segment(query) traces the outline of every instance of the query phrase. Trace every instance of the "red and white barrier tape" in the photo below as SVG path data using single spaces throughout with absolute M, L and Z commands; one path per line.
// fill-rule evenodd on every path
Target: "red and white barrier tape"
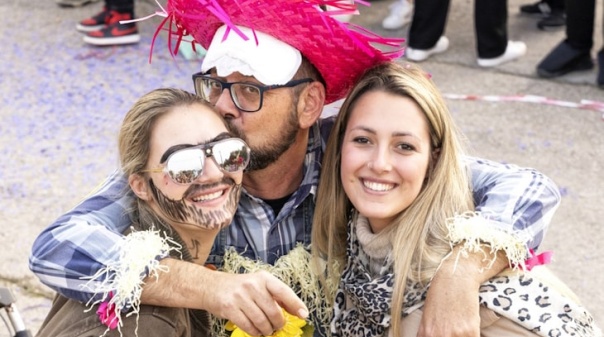
M 516 102 L 533 103 L 549 105 L 595 111 L 603 113 L 602 118 L 604 121 L 604 102 L 583 99 L 579 102 L 572 102 L 553 99 L 541 96 L 531 95 L 516 95 L 508 96 L 486 95 L 483 96 L 477 95 L 447 94 L 443 94 L 444 97 L 448 99 L 459 100 L 477 101 L 500 102 Z

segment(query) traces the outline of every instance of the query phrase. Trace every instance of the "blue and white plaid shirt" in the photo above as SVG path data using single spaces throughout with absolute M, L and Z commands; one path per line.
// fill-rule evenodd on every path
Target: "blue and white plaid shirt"
M 94 295 L 81 286 L 89 281 L 80 278 L 90 276 L 109 263 L 118 259 L 119 253 L 114 247 L 123 232 L 131 225 L 126 211 L 132 203 L 133 195 L 127 191 L 127 181 L 121 172 L 114 172 L 96 192 L 43 231 L 35 241 L 30 259 L 30 268 L 42 282 L 67 297 L 86 302 Z M 310 244 L 311 224 L 320 171 L 320 164 L 328 133 L 333 125 L 333 118 L 320 120 L 311 130 L 304 165 L 304 177 L 300 187 L 288 200 L 278 215 L 262 200 L 250 195 L 244 190 L 233 223 L 222 231 L 215 242 L 208 262 L 220 266 L 225 246 L 233 247 L 244 256 L 273 264 L 281 256 L 287 253 L 299 243 Z M 481 159 L 467 158 L 467 163 L 471 169 L 476 209 L 488 215 L 492 221 L 488 224 L 519 232 L 520 237 L 531 237 L 526 246 L 536 250 L 541 242 L 553 214 L 560 202 L 560 195 L 556 185 L 548 178 L 533 169 L 501 164 Z

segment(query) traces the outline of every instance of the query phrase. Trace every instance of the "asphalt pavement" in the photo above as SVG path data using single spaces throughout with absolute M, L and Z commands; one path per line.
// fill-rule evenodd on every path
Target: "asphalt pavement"
M 198 71 L 200 64 L 197 55 L 172 57 L 168 51 L 166 34 L 160 33 L 155 43 L 153 57 L 149 63 L 152 39 L 161 18 L 154 17 L 139 23 L 141 42 L 137 45 L 99 48 L 86 45 L 74 27 L 78 21 L 99 11 L 103 3 L 72 9 L 60 8 L 53 1 L 3 0 L 0 4 L 0 16 L 3 20 L 0 30 L 0 168 L 0 248 L 0 286 L 8 286 L 17 298 L 17 307 L 26 325 L 32 332 L 36 331 L 50 308 L 53 292 L 38 281 L 28 268 L 28 258 L 33 240 L 43 228 L 72 207 L 117 167 L 116 141 L 118 128 L 125 113 L 136 99 L 152 89 L 169 86 L 192 90 L 191 74 Z M 553 270 L 574 289 L 602 327 L 604 321 L 604 256 L 602 222 L 604 218 L 604 91 L 595 85 L 597 69 L 550 80 L 536 77 L 535 66 L 564 36 L 564 30 L 541 31 L 536 28 L 537 18 L 518 15 L 518 7 L 528 1 L 509 0 L 509 35 L 511 39 L 525 41 L 528 47 L 527 55 L 519 60 L 491 69 L 477 67 L 472 16 L 473 1 L 452 1 L 446 34 L 451 43 L 449 51 L 422 63 L 445 94 L 450 107 L 477 155 L 498 161 L 536 168 L 554 180 L 560 189 L 563 199 L 541 248 L 554 251 Z M 352 21 L 385 35 L 404 37 L 407 30 L 383 31 L 379 25 L 393 0 L 377 0 Z M 602 46 L 602 2 L 598 1 L 594 55 Z M 150 0 L 141 0 L 137 3 L 137 16 L 142 17 L 153 13 L 158 7 Z M 0 337 L 10 335 L 0 322 Z

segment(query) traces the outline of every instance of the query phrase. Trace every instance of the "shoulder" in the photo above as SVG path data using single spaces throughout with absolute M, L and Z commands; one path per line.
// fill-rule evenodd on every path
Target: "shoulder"
M 322 140 L 326 142 L 332 130 L 335 123 L 336 115 L 333 115 L 328 117 L 319 119 L 318 123 Z

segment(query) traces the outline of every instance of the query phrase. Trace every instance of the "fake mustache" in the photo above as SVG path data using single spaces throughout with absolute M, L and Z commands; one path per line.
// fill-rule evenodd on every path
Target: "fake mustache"
M 233 186 L 236 184 L 234 179 L 225 176 L 221 181 L 208 184 L 191 184 L 187 189 L 183 195 L 183 199 L 189 198 L 191 196 L 199 193 L 203 193 L 203 191 L 207 190 L 223 185 Z

